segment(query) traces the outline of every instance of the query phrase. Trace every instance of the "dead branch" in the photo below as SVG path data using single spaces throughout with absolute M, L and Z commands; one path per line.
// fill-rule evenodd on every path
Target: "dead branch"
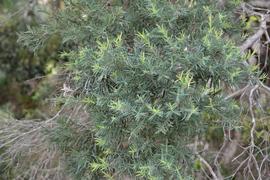
M 212 168 L 209 164 L 201 155 L 197 154 L 196 153 L 197 156 L 200 160 L 207 168 L 210 173 L 211 173 L 213 180 L 221 180 L 224 178 L 220 179 L 222 178 L 218 178 L 218 177 Z
M 248 89 L 250 85 L 249 84 L 247 85 L 243 88 L 236 91 L 226 97 L 225 96 L 225 100 L 226 100 L 237 97 L 241 96 L 246 90 L 247 89 Z
M 267 15 L 262 15 L 261 19 L 260 26 L 259 30 L 252 36 L 247 39 L 240 47 L 240 51 L 242 54 L 246 53 L 247 50 L 252 47 L 254 43 L 260 39 L 267 29 L 267 25 L 266 23 L 269 18 L 269 16 Z
M 267 0 L 254 0 L 256 1 L 253 0 L 249 2 L 251 3 L 250 4 L 256 7 L 268 9 L 270 9 L 270 2 Z

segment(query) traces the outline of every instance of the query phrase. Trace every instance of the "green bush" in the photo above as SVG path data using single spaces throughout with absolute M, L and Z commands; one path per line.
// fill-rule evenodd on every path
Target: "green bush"
M 31 48 L 36 49 L 44 43 L 51 34 L 59 33 L 62 37 L 63 43 L 71 46 L 71 51 L 62 54 L 70 59 L 67 68 L 73 76 L 71 84 L 75 94 L 66 91 L 64 102 L 70 103 L 72 107 L 76 108 L 75 104 L 85 104 L 89 116 L 87 126 L 82 128 L 80 123 L 75 120 L 80 115 L 63 116 L 58 129 L 52 135 L 52 141 L 57 143 L 66 154 L 70 163 L 71 172 L 78 178 L 118 178 L 126 176 L 148 179 L 183 179 L 192 178 L 195 170 L 193 164 L 196 160 L 195 153 L 186 145 L 194 142 L 195 137 L 202 138 L 209 127 L 232 127 L 238 123 L 239 115 L 239 108 L 233 101 L 225 100 L 223 87 L 236 85 L 246 79 L 248 70 L 243 67 L 240 54 L 233 42 L 226 38 L 226 31 L 233 31 L 228 11 L 221 11 L 209 0 L 186 1 L 180 0 L 173 2 L 162 0 L 106 1 L 66 0 L 66 9 L 59 14 L 48 24 L 42 26 L 38 29 L 33 29 L 21 35 L 21 40 Z M 39 34 L 45 34 L 42 39 Z M 229 5 L 234 5 L 232 0 Z

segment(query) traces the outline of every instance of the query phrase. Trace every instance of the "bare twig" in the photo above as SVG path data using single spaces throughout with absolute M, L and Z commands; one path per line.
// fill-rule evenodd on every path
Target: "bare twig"
M 223 180 L 219 178 L 218 177 L 212 168 L 209 164 L 201 155 L 197 154 L 196 155 L 200 160 L 207 168 L 211 174 L 213 179 L 214 180 Z
M 63 110 L 64 109 L 64 105 L 59 112 L 53 117 L 41 123 L 40 126 L 37 127 L 26 132 L 22 133 L 19 135 L 13 138 L 7 142 L 0 145 L 0 149 L 1 149 L 9 144 L 10 144 L 19 139 L 20 138 L 21 138 L 35 132 L 36 131 L 41 129 L 42 128 L 47 127 L 45 126 L 49 125 L 49 123 L 57 118 Z
M 227 100 L 233 98 L 234 98 L 243 94 L 248 87 L 249 89 L 249 84 L 247 85 L 243 88 L 239 90 L 238 90 L 231 94 L 226 97 L 225 96 L 225 100 Z

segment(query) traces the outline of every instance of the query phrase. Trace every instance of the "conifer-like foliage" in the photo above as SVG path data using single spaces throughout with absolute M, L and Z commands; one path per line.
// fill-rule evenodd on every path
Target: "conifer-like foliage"
M 71 45 L 71 51 L 62 54 L 70 59 L 67 67 L 73 76 L 71 86 L 76 92 L 70 95 L 69 99 L 76 102 L 85 105 L 89 114 L 88 127 L 78 133 L 75 118 L 66 122 L 63 116 L 59 124 L 59 129 L 52 134 L 52 140 L 60 145 L 70 161 L 71 172 L 82 178 L 122 178 L 127 176 L 140 179 L 181 179 L 192 178 L 194 170 L 193 162 L 196 158 L 195 148 L 190 148 L 195 138 L 203 138 L 206 130 L 211 126 L 230 127 L 237 124 L 239 113 L 239 108 L 233 101 L 225 100 L 224 85 L 232 86 L 244 80 L 247 71 L 241 63 L 241 56 L 234 43 L 227 38 L 226 31 L 233 30 L 228 12 L 217 9 L 215 3 L 210 0 L 179 1 L 159 0 L 115 0 L 111 1 L 89 0 L 67 0 L 65 10 L 61 12 L 48 24 L 22 34 L 21 40 L 31 47 L 36 48 L 44 43 L 51 34 L 57 33 L 61 35 L 64 43 Z M 235 5 L 231 0 L 230 5 Z

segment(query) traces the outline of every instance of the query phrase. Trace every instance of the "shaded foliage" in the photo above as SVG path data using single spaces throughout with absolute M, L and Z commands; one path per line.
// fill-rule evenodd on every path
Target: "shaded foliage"
M 36 116 L 34 111 L 39 105 L 41 99 L 35 99 L 33 98 L 37 92 L 40 80 L 41 79 L 26 81 L 33 78 L 42 77 L 53 72 L 53 70 L 58 60 L 57 53 L 60 49 L 60 39 L 58 35 L 51 36 L 47 44 L 35 54 L 27 48 L 17 42 L 19 32 L 27 30 L 27 26 L 35 26 L 37 22 L 34 16 L 31 15 L 32 21 L 27 22 L 23 14 L 27 9 L 24 3 L 20 2 L 19 7 L 22 6 L 23 8 L 18 10 L 17 4 L 13 2 L 4 1 L 3 12 L 1 15 L 4 21 L 1 20 L 0 33 L 0 62 L 1 60 L 0 69 L 0 89 L 1 93 L 0 98 L 0 104 L 3 105 L 8 103 L 11 105 L 11 109 L 17 118 Z M 12 12 L 17 16 L 9 17 Z M 8 2 L 8 6 L 4 4 Z

